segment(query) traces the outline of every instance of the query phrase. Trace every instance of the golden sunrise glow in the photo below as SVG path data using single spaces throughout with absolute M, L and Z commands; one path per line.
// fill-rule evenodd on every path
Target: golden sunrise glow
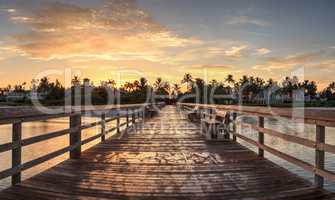
M 1 17 L 15 29 L 21 30 L 4 33 L 0 45 L 1 85 L 16 84 L 24 81 L 28 82 L 45 70 L 63 70 L 69 68 L 84 77 L 89 77 L 96 83 L 111 78 L 120 71 L 133 71 L 128 75 L 124 75 L 124 81 L 136 76 L 144 76 L 150 80 L 161 77 L 172 82 L 179 82 L 184 73 L 190 73 L 197 77 L 215 78 L 221 80 L 229 74 L 233 74 L 237 79 L 245 74 L 280 80 L 286 76 L 290 76 L 298 68 L 304 68 L 304 78 L 316 81 L 323 86 L 332 81 L 333 74 L 335 49 L 331 45 L 318 48 L 308 49 L 293 53 L 289 51 L 282 52 L 270 45 L 261 44 L 247 39 L 255 37 L 271 41 L 271 35 L 263 33 L 256 33 L 250 30 L 250 26 L 263 32 L 275 28 L 277 22 L 246 15 L 228 16 L 222 21 L 213 21 L 217 28 L 223 27 L 223 31 L 219 34 L 219 30 L 209 29 L 205 23 L 196 21 L 192 22 L 193 34 L 186 33 L 179 21 L 170 21 L 162 17 L 157 13 L 151 14 L 149 8 L 144 8 L 135 0 L 112 0 L 99 3 L 93 6 L 86 6 L 74 3 L 56 2 L 46 2 L 35 8 L 30 8 L 18 5 L 7 6 L 0 11 Z M 238 40 L 232 36 L 241 34 L 236 32 L 229 37 L 224 33 L 243 27 L 243 31 L 250 37 L 240 36 Z M 10 69 L 15 69 L 18 73 L 14 76 Z M 172 23 L 167 25 L 166 21 Z

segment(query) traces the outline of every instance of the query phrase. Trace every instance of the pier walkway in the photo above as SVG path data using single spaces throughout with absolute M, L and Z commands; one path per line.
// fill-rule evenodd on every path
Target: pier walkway
M 200 126 L 190 123 L 184 115 L 179 112 L 175 106 L 165 106 L 157 116 L 148 120 L 142 125 L 117 138 L 116 136 L 103 142 L 88 150 L 82 152 L 80 159 L 70 159 L 38 175 L 0 192 L 0 200 L 77 199 L 93 200 L 98 199 L 232 199 L 335 199 L 333 194 L 322 189 L 318 189 L 310 183 L 251 151 L 234 141 L 207 141 L 200 133 Z

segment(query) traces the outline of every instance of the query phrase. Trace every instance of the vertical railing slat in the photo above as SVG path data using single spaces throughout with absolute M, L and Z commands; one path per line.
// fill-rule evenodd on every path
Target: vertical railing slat
M 20 168 L 22 159 L 21 158 L 22 146 L 21 148 L 22 132 L 22 123 L 20 122 L 16 122 L 13 124 L 12 131 L 12 142 L 13 144 L 17 144 L 16 148 L 12 149 L 12 168 L 16 168 L 18 169 Z M 12 180 L 11 178 L 12 185 L 15 185 L 21 182 L 21 171 L 18 172 L 12 175 Z
M 129 110 L 127 107 L 126 114 L 126 127 L 129 128 Z
M 236 133 L 237 127 L 236 129 L 237 124 L 236 126 L 237 121 L 236 123 L 237 118 L 237 114 L 235 111 L 233 114 L 233 128 L 232 126 L 233 132 L 234 133 L 233 136 L 233 141 L 237 141 L 236 135 L 234 135 Z
M 106 138 L 106 121 L 105 117 L 106 119 L 106 115 L 107 114 L 103 113 L 101 115 L 101 135 L 102 133 L 101 137 L 101 141 L 104 142 Z
M 118 110 L 117 117 L 116 121 L 117 119 L 116 123 L 117 129 L 117 133 L 120 133 L 120 110 Z
M 73 148 L 70 152 L 70 158 L 73 159 L 79 159 L 81 155 L 81 114 L 74 114 L 70 116 L 70 126 L 71 130 L 70 135 L 70 146 L 74 147 Z
M 316 149 L 315 152 L 315 166 L 317 169 L 324 170 L 325 168 L 325 152 L 322 150 Z M 316 128 L 316 143 L 319 144 L 324 144 L 325 142 L 325 127 L 323 126 L 317 125 Z M 323 188 L 324 184 L 324 179 L 322 176 L 316 175 L 315 176 L 315 186 L 319 188 Z
M 132 124 L 134 127 L 136 122 L 135 115 L 135 110 L 132 110 Z
M 258 140 L 259 144 L 264 144 L 264 133 L 260 132 L 258 134 Z M 260 128 L 264 128 L 264 117 L 260 116 L 259 118 L 258 116 L 258 125 Z M 258 151 L 258 156 L 263 157 L 264 157 L 264 150 L 261 148 L 259 148 Z

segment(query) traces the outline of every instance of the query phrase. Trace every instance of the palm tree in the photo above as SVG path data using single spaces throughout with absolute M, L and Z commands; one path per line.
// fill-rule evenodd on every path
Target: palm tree
M 133 83 L 133 87 L 134 91 L 136 91 L 140 89 L 140 82 L 137 80 L 136 79 Z
M 315 82 L 313 81 L 310 82 L 309 80 L 305 80 L 304 82 L 300 84 L 300 88 L 303 88 L 306 95 L 309 95 L 311 97 L 315 97 L 317 92 L 317 86 Z
M 78 76 L 74 76 L 74 78 L 72 80 L 72 85 L 75 86 L 79 86 L 80 84 L 80 80 Z M 43 82 L 43 79 L 41 79 L 41 82 Z
M 182 83 L 186 83 L 187 85 L 187 89 L 190 91 L 192 89 L 194 81 L 192 75 L 188 73 L 186 73 L 183 78 L 181 82 Z
M 111 79 L 110 78 L 107 82 L 107 85 L 111 87 L 111 88 L 115 88 L 116 84 L 115 80 Z
M 170 93 L 170 88 L 171 90 L 170 84 L 167 82 L 163 82 L 162 86 L 162 90 L 163 89 L 168 93 Z
M 172 87 L 175 94 L 179 94 L 182 92 L 180 90 L 181 88 L 179 84 L 176 83 L 172 85 L 174 86 Z
M 126 91 L 131 92 L 134 90 L 134 86 L 133 83 L 129 82 L 126 82 L 123 87 Z
M 212 79 L 210 82 L 211 86 L 214 87 L 218 85 L 218 81 L 216 79 Z
M 275 83 L 273 79 L 272 78 L 268 79 L 268 80 L 265 87 L 268 88 L 272 88 L 273 87 Z
M 154 85 L 155 89 L 158 90 L 161 88 L 162 88 L 163 83 L 162 78 L 158 77 L 155 82 Z
M 328 88 L 332 90 L 334 93 L 335 89 L 335 82 L 331 82 L 333 83 L 329 84 Z
M 142 77 L 140 79 L 140 87 L 142 90 L 146 88 L 148 83 L 148 80 L 146 78 Z
M 234 85 L 235 83 L 235 79 L 234 81 L 233 75 L 229 74 L 228 74 L 225 80 L 225 82 L 227 82 L 229 84 Z

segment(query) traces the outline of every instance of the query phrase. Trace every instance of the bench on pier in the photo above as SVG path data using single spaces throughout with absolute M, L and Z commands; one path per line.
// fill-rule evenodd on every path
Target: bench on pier
M 208 118 L 203 119 L 201 120 L 202 132 L 206 137 L 207 140 L 229 140 L 230 138 L 229 134 L 230 114 L 228 111 L 224 116 L 224 117 L 220 115 L 213 115 Z
M 201 121 L 201 117 L 199 112 L 194 111 L 189 113 L 188 112 L 187 116 L 190 121 L 194 123 L 200 123 Z
M 156 109 L 150 108 L 148 109 L 146 109 L 146 116 L 150 118 L 155 117 L 153 116 L 157 116 L 158 112 Z

